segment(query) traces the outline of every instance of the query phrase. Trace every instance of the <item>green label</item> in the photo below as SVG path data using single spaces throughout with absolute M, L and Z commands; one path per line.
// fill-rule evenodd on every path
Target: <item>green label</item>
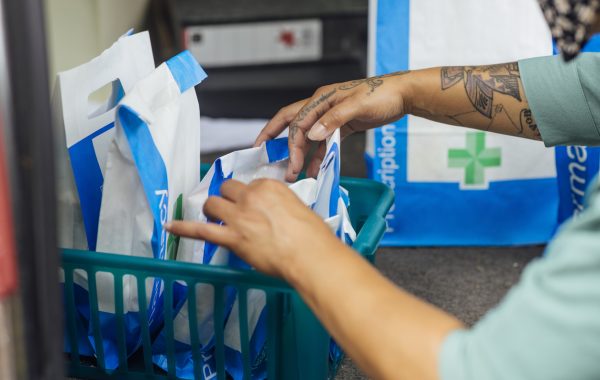
M 180 237 L 176 235 L 169 234 L 167 245 L 167 260 L 176 260 Z M 180 194 L 175 202 L 173 211 L 172 220 L 183 220 L 182 201 L 182 194 Z

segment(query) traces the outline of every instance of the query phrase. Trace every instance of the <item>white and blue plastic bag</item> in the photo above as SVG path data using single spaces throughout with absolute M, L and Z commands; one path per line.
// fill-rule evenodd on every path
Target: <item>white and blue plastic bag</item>
M 82 65 L 58 74 L 53 97 L 54 116 L 58 134 L 64 137 L 64 141 L 59 143 L 60 151 L 57 155 L 59 163 L 58 168 L 59 219 L 60 225 L 59 243 L 61 247 L 96 250 L 96 243 L 106 159 L 108 148 L 114 137 L 115 108 L 120 99 L 131 90 L 138 81 L 151 73 L 155 69 L 148 31 L 132 35 L 125 35 L 119 39 L 99 56 Z M 112 83 L 112 93 L 106 103 L 96 106 L 90 103 L 88 98 L 94 91 Z
M 204 222 L 208 221 L 201 210 L 205 202 L 210 196 L 220 195 L 220 187 L 227 180 L 232 178 L 247 183 L 259 178 L 284 179 L 287 166 L 288 151 L 286 138 L 266 142 L 260 147 L 233 152 L 216 160 L 200 184 L 184 202 L 184 219 Z M 214 357 L 214 288 L 208 284 L 200 284 L 196 290 L 196 304 L 199 338 L 203 361 L 203 373 L 207 379 L 216 372 Z M 181 239 L 177 260 L 238 268 L 250 268 L 226 249 L 209 242 L 186 239 Z M 188 316 L 188 306 L 186 302 L 176 316 L 174 324 L 174 333 L 176 353 L 177 376 L 190 379 L 194 377 Z M 163 369 L 167 368 L 164 330 L 154 343 L 154 362 Z M 228 320 L 236 299 L 235 289 L 226 288 L 224 317 Z M 231 371 L 231 363 L 235 361 L 234 352 L 226 345 L 226 365 Z M 265 300 L 253 303 L 254 310 L 263 308 Z M 251 334 L 256 330 L 256 323 L 249 330 Z M 255 343 L 262 348 L 264 341 Z M 253 313 L 249 304 L 249 316 Z
M 54 124 L 57 136 L 57 179 L 59 234 L 59 247 L 70 248 L 95 250 L 106 157 L 106 153 L 114 135 L 114 124 L 115 106 L 122 97 L 131 90 L 138 81 L 154 70 L 154 61 L 148 32 L 133 35 L 127 34 L 119 39 L 99 56 L 84 64 L 58 74 L 52 99 Z M 74 273 L 74 292 L 76 309 L 78 313 L 75 317 L 78 330 L 77 337 L 80 355 L 93 355 L 93 350 L 86 338 L 89 318 L 89 302 L 87 284 L 87 274 L 77 269 Z M 105 85 L 112 83 L 112 93 L 105 103 L 90 110 L 88 96 Z M 71 349 L 65 335 L 65 351 L 70 353 Z
M 200 182 L 200 122 L 199 107 L 194 87 L 205 78 L 206 74 L 188 51 L 184 51 L 161 65 L 145 78 L 138 82 L 132 91 L 123 98 L 117 108 L 115 124 L 115 138 L 108 150 L 98 232 L 97 251 L 162 259 L 175 259 L 177 239 L 167 239 L 167 233 L 163 228 L 164 223 L 181 216 L 182 202 Z M 163 283 L 159 278 L 139 285 L 131 275 L 123 278 L 123 289 L 125 320 L 125 341 L 129 355 L 141 344 L 139 320 L 139 302 L 146 302 L 150 333 L 156 332 L 163 321 Z M 100 315 L 100 330 L 103 336 L 106 368 L 111 369 L 118 365 L 113 279 L 110 274 L 99 272 L 97 276 L 98 299 Z M 181 287 L 175 285 L 174 309 L 183 296 Z M 138 300 L 137 286 L 146 286 L 146 300 Z
M 202 207 L 209 196 L 218 195 L 221 184 L 231 178 L 247 183 L 259 178 L 268 178 L 284 181 L 289 154 L 286 137 L 265 142 L 262 146 L 234 152 L 218 159 L 211 168 L 199 186 L 184 203 L 185 220 L 208 222 L 202 211 Z M 225 288 L 225 326 L 214 326 L 214 290 L 210 284 L 201 284 L 196 287 L 196 307 L 202 362 L 202 373 L 207 379 L 216 374 L 214 336 L 215 328 L 224 328 L 225 360 L 226 371 L 234 379 L 242 379 L 243 373 L 238 307 L 239 299 L 234 289 Z M 348 218 L 346 193 L 339 185 L 339 131 L 328 141 L 327 152 L 317 179 L 308 178 L 289 185 L 302 201 L 318 213 L 336 234 L 350 244 L 356 236 Z M 247 304 L 251 370 L 253 380 L 266 378 L 265 344 L 266 340 L 266 295 L 262 290 L 250 289 L 247 294 Z M 177 260 L 247 269 L 250 267 L 232 252 L 208 242 L 182 239 Z M 194 377 L 187 304 L 185 304 L 175 318 L 174 329 L 176 356 L 176 373 L 178 377 L 189 379 Z M 154 363 L 167 370 L 164 330 L 154 344 Z

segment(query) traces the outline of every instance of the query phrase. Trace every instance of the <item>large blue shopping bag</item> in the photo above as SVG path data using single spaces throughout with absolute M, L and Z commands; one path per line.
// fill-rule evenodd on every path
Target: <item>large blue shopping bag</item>
M 387 216 L 388 229 L 383 241 L 384 245 L 408 246 L 415 245 L 506 245 L 540 243 L 548 241 L 556 226 L 558 202 L 554 150 L 547 148 L 540 142 L 449 126 L 410 116 L 374 131 L 368 138 L 366 159 L 371 177 L 385 183 L 395 190 L 397 200 Z M 534 56 L 551 55 L 552 47 L 549 31 L 535 1 L 509 0 L 499 2 L 491 0 L 379 0 L 371 4 L 375 17 L 371 18 L 372 46 L 371 74 L 383 74 L 400 70 L 439 66 L 486 64 L 515 61 Z
M 556 148 L 556 161 L 559 195 L 559 201 L 558 222 L 561 223 L 583 210 L 585 192 L 588 186 L 599 172 L 600 154 L 600 147 L 572 146 Z M 586 52 L 600 52 L 600 35 L 594 35 L 582 50 Z

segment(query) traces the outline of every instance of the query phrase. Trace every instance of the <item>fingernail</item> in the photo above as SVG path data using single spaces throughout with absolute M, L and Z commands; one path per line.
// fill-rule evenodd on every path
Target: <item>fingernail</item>
M 307 137 L 311 140 L 316 141 L 320 141 L 325 139 L 328 135 L 328 131 L 325 127 L 325 126 L 318 122 L 313 125 L 313 126 L 310 130 Z
M 170 222 L 166 222 L 168 223 L 163 224 L 163 229 L 168 230 L 172 227 L 172 223 Z

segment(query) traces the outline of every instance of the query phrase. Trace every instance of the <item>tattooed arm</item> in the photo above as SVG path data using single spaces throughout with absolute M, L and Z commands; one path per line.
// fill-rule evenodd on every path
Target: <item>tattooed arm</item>
M 283 108 L 273 117 L 257 137 L 256 145 L 276 136 L 289 126 L 289 138 L 291 163 L 286 178 L 291 181 L 296 179 L 303 166 L 305 155 L 309 147 L 307 139 L 320 142 L 313 160 L 307 167 L 307 175 L 315 175 L 325 152 L 324 140 L 337 128 L 341 128 L 342 138 L 354 132 L 374 128 L 397 120 L 406 114 L 412 114 L 445 123 L 539 140 L 541 137 L 525 96 L 517 62 L 495 65 L 433 68 L 415 71 L 398 72 L 376 77 L 325 86 L 316 91 L 313 96 Z
M 524 93 L 518 66 L 515 62 L 504 64 L 485 66 L 444 67 L 415 72 L 412 94 L 412 99 L 410 112 L 415 115 L 450 124 L 533 139 L 542 140 Z

